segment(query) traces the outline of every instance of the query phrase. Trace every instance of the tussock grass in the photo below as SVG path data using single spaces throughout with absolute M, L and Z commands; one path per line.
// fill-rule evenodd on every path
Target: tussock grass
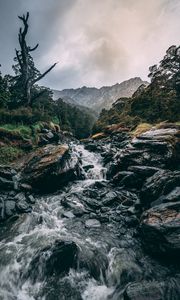
M 133 137 L 137 137 L 141 135 L 143 133 L 144 133 L 149 130 L 152 129 L 153 125 L 148 123 L 142 123 L 138 125 L 131 133 Z

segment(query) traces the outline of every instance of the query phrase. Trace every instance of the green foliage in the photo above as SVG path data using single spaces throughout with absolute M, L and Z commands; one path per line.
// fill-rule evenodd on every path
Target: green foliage
M 81 139 L 89 136 L 91 132 L 92 127 L 94 123 L 94 117 L 84 109 L 84 112 L 83 110 L 71 105 L 64 102 L 60 99 L 59 100 L 55 102 L 54 106 L 55 112 L 55 117 L 54 117 L 57 122 L 58 119 L 58 125 L 59 123 L 61 129 L 71 131 L 75 136 L 77 138 Z
M 10 97 L 10 94 L 8 86 L 8 77 L 7 75 L 3 77 L 0 71 L 0 109 L 6 107 Z
M 143 122 L 150 123 L 158 123 L 162 121 L 176 122 L 180 120 L 180 47 L 171 46 L 167 51 L 165 56 L 158 66 L 155 65 L 151 67 L 149 76 L 151 79 L 151 83 L 148 87 L 136 92 L 131 99 L 119 99 L 109 111 L 104 110 L 102 111 L 98 120 L 93 128 L 93 133 L 103 130 L 107 125 L 119 123 L 131 128 Z
M 2 125 L 4 126 L 0 126 L 0 129 L 6 129 L 4 130 L 14 133 L 12 132 L 19 134 L 23 139 L 27 139 L 31 138 L 32 132 L 31 128 L 29 126 L 21 125 L 7 124 Z
M 7 164 L 12 162 L 23 155 L 24 154 L 23 150 L 17 147 L 10 146 L 8 145 L 3 145 L 5 146 L 1 146 L 0 157 L 0 164 Z

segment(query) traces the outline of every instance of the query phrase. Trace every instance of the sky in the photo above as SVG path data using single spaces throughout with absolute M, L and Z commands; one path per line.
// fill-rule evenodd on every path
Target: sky
M 55 89 L 74 88 L 85 86 L 92 86 L 99 87 L 114 84 L 138 76 L 147 81 L 148 70 L 149 66 L 156 64 L 162 59 L 168 47 L 172 45 L 180 45 L 180 0 L 0 0 L 0 58 L 1 70 L 3 74 L 12 72 L 13 57 L 15 56 L 15 48 L 19 48 L 17 37 L 19 28 L 21 23 L 17 16 L 29 11 L 30 15 L 29 24 L 28 43 L 32 46 L 39 42 L 39 47 L 33 54 L 36 65 L 41 72 L 45 71 L 54 61 L 59 63 L 39 84 Z

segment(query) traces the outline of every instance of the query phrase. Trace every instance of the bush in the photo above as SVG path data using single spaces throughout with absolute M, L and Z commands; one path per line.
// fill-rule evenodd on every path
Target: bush
M 19 158 L 24 154 L 23 150 L 22 150 L 17 147 L 16 147 L 5 145 L 6 146 L 1 146 L 0 157 L 0 164 L 7 164 L 12 162 L 18 158 Z

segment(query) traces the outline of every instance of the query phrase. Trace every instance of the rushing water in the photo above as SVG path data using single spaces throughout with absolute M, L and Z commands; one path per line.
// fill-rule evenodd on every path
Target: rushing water
M 63 208 L 60 200 L 69 195 L 82 192 L 96 182 L 105 180 L 105 169 L 102 164 L 100 155 L 92 153 L 86 150 L 80 144 L 74 148 L 74 155 L 78 155 L 82 162 L 82 166 L 85 167 L 91 164 L 91 168 L 85 172 L 86 179 L 71 184 L 62 191 L 54 195 L 50 195 L 37 198 L 32 213 L 21 216 L 15 223 L 0 242 L 0 300 L 11 300 L 56 299 L 78 299 L 79 295 L 85 300 L 90 300 L 100 299 L 104 300 L 113 292 L 113 287 L 106 284 L 103 275 L 97 280 L 90 276 L 86 270 L 71 270 L 63 280 L 69 282 L 71 287 L 78 291 L 78 295 L 70 296 L 66 296 L 66 293 L 60 293 L 61 296 L 55 295 L 53 291 L 51 296 L 47 296 L 45 290 L 46 282 L 42 278 L 33 283 L 29 278 L 22 276 L 28 272 L 29 265 L 38 250 L 42 249 L 56 240 L 74 240 L 79 247 L 84 247 L 87 249 L 98 249 L 106 254 L 108 260 L 110 261 L 111 257 L 107 244 L 101 237 L 98 241 L 99 230 L 82 229 L 80 222 L 77 218 L 64 218 L 62 215 Z M 74 197 L 73 201 L 75 206 L 83 209 L 83 202 L 78 201 L 78 197 Z M 48 291 L 54 288 L 50 284 Z M 59 285 L 63 284 L 60 281 Z
M 132 282 L 139 282 L 140 286 L 143 280 L 160 282 L 167 281 L 169 292 L 164 299 L 177 300 L 178 296 L 176 287 L 175 271 L 175 267 L 166 267 L 146 255 L 142 249 L 132 214 L 124 204 L 124 197 L 131 203 L 136 195 L 126 190 L 114 189 L 106 179 L 106 170 L 103 166 L 101 155 L 86 151 L 82 145 L 72 145 L 72 156 L 78 156 L 84 171 L 84 180 L 77 181 L 69 184 L 57 193 L 36 197 L 36 202 L 31 213 L 22 215 L 17 220 L 1 229 L 0 254 L 0 300 L 110 300 L 124 300 L 124 289 Z M 52 258 L 52 251 L 57 243 L 69 243 L 78 249 L 77 264 L 63 273 L 54 272 L 55 264 L 51 275 L 46 269 L 48 257 Z M 120 195 L 114 200 L 107 204 L 106 200 L 110 201 L 114 194 Z M 173 278 L 167 279 L 167 275 Z M 60 264 L 62 260 L 60 255 Z

